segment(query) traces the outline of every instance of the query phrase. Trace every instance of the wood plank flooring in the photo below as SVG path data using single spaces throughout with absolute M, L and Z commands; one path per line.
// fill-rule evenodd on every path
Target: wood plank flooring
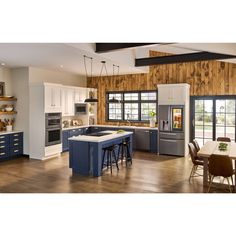
M 120 167 L 119 173 L 114 169 L 112 176 L 109 170 L 105 170 L 102 176 L 97 178 L 91 177 L 86 177 L 75 174 L 73 175 L 71 170 L 68 166 L 68 153 L 63 153 L 61 157 L 44 161 L 32 160 L 24 157 L 17 159 L 0 163 L 0 193 L 202 193 L 207 191 L 202 185 L 202 177 L 195 178 L 189 183 L 188 179 L 192 166 L 191 159 L 182 157 L 159 156 L 154 154 L 143 152 L 135 152 L 132 166 L 126 168 L 124 162 Z M 212 187 L 211 192 L 228 192 L 227 187 L 223 188 L 216 185 Z

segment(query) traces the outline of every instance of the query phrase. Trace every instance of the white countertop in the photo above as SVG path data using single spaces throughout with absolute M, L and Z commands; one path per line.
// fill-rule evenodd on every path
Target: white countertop
M 18 130 L 14 130 L 10 132 L 8 131 L 0 131 L 0 135 L 3 135 L 16 133 L 23 132 L 23 131 Z
M 123 129 L 121 128 L 130 129 L 138 129 L 153 130 L 158 130 L 158 127 L 150 128 L 152 127 L 136 126 L 120 126 L 116 125 L 118 126 L 114 125 L 85 125 L 81 126 L 74 126 L 66 128 L 62 128 L 62 130 L 69 130 L 82 128 L 95 127 L 107 127 L 116 128 Z
M 117 133 L 117 131 L 112 131 L 108 130 L 110 131 L 101 131 L 99 132 L 106 133 L 113 133 L 103 136 L 99 137 L 86 135 L 81 135 L 69 138 L 69 140 L 77 141 L 92 142 L 102 142 L 118 138 L 123 137 L 127 135 L 133 134 L 133 132 L 125 132 Z

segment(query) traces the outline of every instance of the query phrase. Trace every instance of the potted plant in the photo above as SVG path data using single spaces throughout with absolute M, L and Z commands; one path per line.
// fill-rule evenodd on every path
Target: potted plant
M 155 126 L 156 118 L 155 120 L 156 116 L 156 112 L 152 110 L 152 111 L 149 112 L 150 120 L 150 127 L 153 127 L 151 128 L 155 127 Z

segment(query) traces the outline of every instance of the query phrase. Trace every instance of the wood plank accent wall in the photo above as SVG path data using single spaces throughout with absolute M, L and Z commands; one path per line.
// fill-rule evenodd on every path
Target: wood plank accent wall
M 131 74 L 116 76 L 114 77 L 108 76 L 88 78 L 87 83 L 87 87 L 93 87 L 98 89 L 98 124 L 117 124 L 110 122 L 106 122 L 105 117 L 105 93 L 109 91 L 121 91 L 144 90 L 155 90 L 158 84 L 186 83 L 190 84 L 190 92 L 191 96 L 210 95 L 236 95 L 236 64 L 214 61 L 203 61 L 199 62 L 180 63 L 174 64 L 150 66 L 149 74 Z M 171 54 L 150 51 L 150 56 L 165 56 Z M 144 125 L 142 124 L 136 123 L 133 125 Z

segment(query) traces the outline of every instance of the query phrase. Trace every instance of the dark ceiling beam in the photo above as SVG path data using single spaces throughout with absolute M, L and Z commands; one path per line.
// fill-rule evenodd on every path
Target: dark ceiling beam
M 97 53 L 101 53 L 117 50 L 129 48 L 145 46 L 150 45 L 159 44 L 157 43 L 96 43 L 96 51 Z
M 198 61 L 213 60 L 228 59 L 232 58 L 236 58 L 236 55 L 223 54 L 207 52 L 199 52 L 195 53 L 181 54 L 167 56 L 155 57 L 141 58 L 135 59 L 135 66 L 137 67 L 144 66 L 148 66 L 155 65 L 180 63 Z

